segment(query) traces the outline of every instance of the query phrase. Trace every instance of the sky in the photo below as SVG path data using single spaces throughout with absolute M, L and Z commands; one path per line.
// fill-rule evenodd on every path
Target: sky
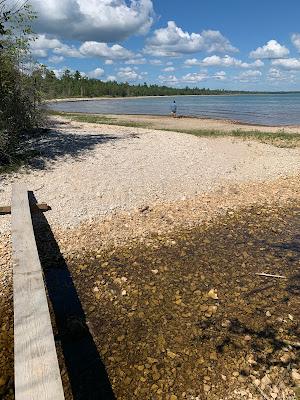
M 31 4 L 38 17 L 33 26 L 38 38 L 32 45 L 32 53 L 36 60 L 54 71 L 60 77 L 65 69 L 77 70 L 89 77 L 104 80 L 115 80 L 119 82 L 161 84 L 177 87 L 204 87 L 213 89 L 252 90 L 300 90 L 300 0 L 294 0 L 142 0 L 30 0 Z

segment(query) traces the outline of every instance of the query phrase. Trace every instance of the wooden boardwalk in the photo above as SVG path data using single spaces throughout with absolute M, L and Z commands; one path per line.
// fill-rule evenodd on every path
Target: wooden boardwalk
M 57 357 L 42 271 L 34 235 L 27 189 L 23 184 L 16 184 L 13 188 L 11 211 L 12 215 L 12 245 L 14 300 L 14 353 L 15 375 L 15 400 L 64 400 L 64 395 Z

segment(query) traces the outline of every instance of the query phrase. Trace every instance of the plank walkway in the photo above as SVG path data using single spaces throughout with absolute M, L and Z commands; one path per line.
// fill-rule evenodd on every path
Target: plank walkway
M 34 235 L 27 189 L 23 184 L 13 185 L 12 204 L 11 208 L 12 216 L 12 247 L 13 269 L 14 303 L 14 352 L 15 374 L 15 400 L 63 400 L 64 396 L 54 340 L 42 271 Z

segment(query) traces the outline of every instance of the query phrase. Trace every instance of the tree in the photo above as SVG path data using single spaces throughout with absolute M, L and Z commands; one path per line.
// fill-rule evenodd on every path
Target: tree
M 0 45 L 0 90 L 1 94 L 0 99 L 0 165 L 6 164 L 14 161 L 16 153 L 19 147 L 22 135 L 25 131 L 29 131 L 38 126 L 40 122 L 40 112 L 38 106 L 40 99 L 39 89 L 37 83 L 37 79 L 29 73 L 28 68 L 31 67 L 34 72 L 35 67 L 29 64 L 30 59 L 29 52 L 30 41 L 35 39 L 30 27 L 31 22 L 35 17 L 26 1 L 19 6 L 20 2 L 13 4 L 9 1 L 5 0 L 0 0 L 0 28 L 1 32 Z

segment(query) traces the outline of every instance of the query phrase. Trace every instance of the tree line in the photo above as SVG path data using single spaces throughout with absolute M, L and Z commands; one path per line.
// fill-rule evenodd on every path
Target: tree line
M 236 94 L 247 93 L 242 91 L 231 91 L 196 87 L 192 88 L 187 86 L 183 88 L 177 88 L 154 84 L 148 84 L 145 82 L 142 84 L 130 84 L 127 82 L 122 83 L 115 81 L 102 81 L 98 79 L 92 79 L 83 75 L 78 71 L 72 73 L 69 69 L 65 70 L 61 77 L 56 77 L 55 73 L 44 66 L 41 66 L 33 72 L 39 87 L 45 98 L 50 99 L 72 97 L 101 97 L 105 96 L 112 97 L 152 96 L 195 95 L 211 95 Z

